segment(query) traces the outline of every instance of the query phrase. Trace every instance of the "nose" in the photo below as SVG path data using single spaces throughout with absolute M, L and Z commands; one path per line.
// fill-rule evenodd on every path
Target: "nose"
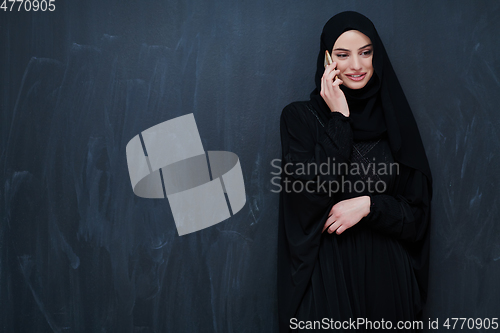
M 358 57 L 354 56 L 355 57 L 351 57 L 351 61 L 350 66 L 352 70 L 361 70 L 362 68 L 360 59 Z

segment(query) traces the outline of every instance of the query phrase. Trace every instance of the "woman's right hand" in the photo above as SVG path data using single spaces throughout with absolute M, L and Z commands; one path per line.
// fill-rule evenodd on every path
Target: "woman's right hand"
M 349 110 L 347 102 L 345 96 L 343 92 L 339 86 L 344 82 L 338 78 L 336 79 L 334 77 L 340 73 L 340 71 L 334 68 L 336 67 L 336 62 L 333 63 L 325 67 L 325 70 L 321 80 L 321 89 L 320 94 L 332 112 L 341 112 L 344 116 L 349 117 Z

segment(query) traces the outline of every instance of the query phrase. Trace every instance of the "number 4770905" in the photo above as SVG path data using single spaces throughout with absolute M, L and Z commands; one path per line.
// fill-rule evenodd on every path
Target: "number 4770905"
M 56 7 L 55 6 L 55 0 L 3 0 L 3 1 L 0 7 L 0 10 L 7 11 L 54 11 Z
M 463 330 L 464 326 L 470 330 L 475 329 L 487 329 L 485 330 L 491 329 L 495 330 L 499 327 L 498 318 L 457 318 L 447 318 L 445 322 L 443 323 L 443 327 L 446 327 L 448 329 L 458 329 Z M 461 320 L 461 325 L 460 323 Z

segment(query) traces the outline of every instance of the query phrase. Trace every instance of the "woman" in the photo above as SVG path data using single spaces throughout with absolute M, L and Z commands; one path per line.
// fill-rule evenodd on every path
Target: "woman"
M 397 331 L 417 331 L 420 327 L 397 327 L 398 321 L 419 320 L 427 292 L 430 203 L 432 192 L 431 173 L 415 120 L 376 29 L 368 18 L 356 12 L 343 12 L 331 18 L 323 29 L 315 79 L 316 87 L 307 102 L 295 102 L 284 108 L 281 118 L 282 161 L 282 189 L 280 197 L 278 284 L 280 332 L 306 328 L 312 330 L 340 328 L 362 331 L 393 329 Z M 334 62 L 324 68 L 325 50 L 331 51 Z M 348 326 L 349 320 L 359 326 Z

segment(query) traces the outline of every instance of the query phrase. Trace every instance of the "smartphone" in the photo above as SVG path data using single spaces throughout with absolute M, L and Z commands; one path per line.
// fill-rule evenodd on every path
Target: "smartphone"
M 324 63 L 324 67 L 333 63 L 333 61 L 330 55 L 328 50 L 325 50 L 325 56 Z M 336 77 L 335 75 L 335 80 L 338 79 L 337 75 Z

